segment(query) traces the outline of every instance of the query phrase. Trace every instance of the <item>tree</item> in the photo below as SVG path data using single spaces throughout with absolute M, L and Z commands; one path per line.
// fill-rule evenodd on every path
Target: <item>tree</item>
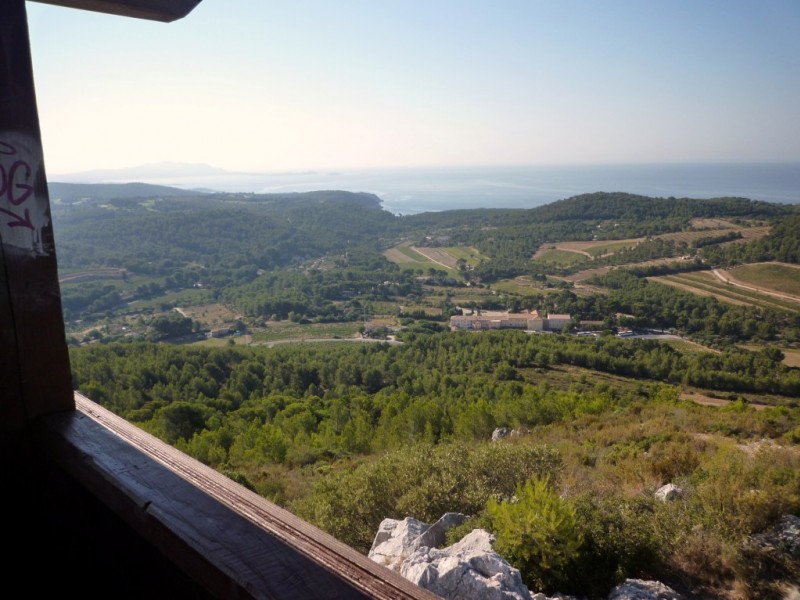
M 551 485 L 548 477 L 541 478 L 535 477 L 517 487 L 515 498 L 501 503 L 491 497 L 487 504 L 487 512 L 496 535 L 496 550 L 520 570 L 522 575 L 530 587 L 539 590 L 554 590 L 565 581 L 567 567 L 577 556 L 582 543 L 582 538 L 577 528 L 575 509 L 565 501 L 561 499 Z

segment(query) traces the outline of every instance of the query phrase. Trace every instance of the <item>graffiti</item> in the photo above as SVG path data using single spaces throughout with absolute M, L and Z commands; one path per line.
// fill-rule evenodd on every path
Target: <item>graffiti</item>
M 46 254 L 43 237 L 43 229 L 49 226 L 49 217 L 46 197 L 37 197 L 33 183 L 40 169 L 41 157 L 38 144 L 32 144 L 25 136 L 6 134 L 0 142 L 0 238 L 4 245 L 10 245 L 39 254 Z
M 33 193 L 33 187 L 26 183 L 19 183 L 17 175 L 19 171 L 24 169 L 24 174 L 20 179 L 28 181 L 31 175 L 31 167 L 26 161 L 16 160 L 8 170 L 0 162 L 0 197 L 5 195 L 10 205 L 17 207 L 26 202 Z M 22 216 L 8 209 L 0 208 L 0 212 L 15 219 L 6 223 L 10 227 L 26 227 L 32 230 L 35 228 L 31 221 L 29 208 L 25 208 Z M 7 143 L 2 145 L 10 147 Z

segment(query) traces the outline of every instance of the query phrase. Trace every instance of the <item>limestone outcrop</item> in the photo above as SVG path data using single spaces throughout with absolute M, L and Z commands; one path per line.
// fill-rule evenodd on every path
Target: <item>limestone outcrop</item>
M 371 559 L 396 571 L 412 582 L 446 599 L 455 600 L 532 600 L 530 592 L 522 581 L 519 570 L 513 567 L 492 549 L 493 536 L 485 530 L 475 529 L 453 545 L 439 549 L 445 542 L 445 534 L 448 529 L 463 522 L 467 516 L 456 513 L 448 513 L 431 526 L 412 518 L 400 520 L 386 519 L 381 523 L 369 554 Z
M 781 517 L 775 525 L 763 533 L 752 536 L 752 541 L 767 549 L 771 549 L 787 553 L 794 560 L 800 560 L 800 517 L 794 515 L 788 514 Z
M 542 593 L 532 593 L 523 583 L 520 572 L 493 549 L 494 536 L 483 529 L 474 529 L 457 542 L 445 547 L 447 530 L 464 522 L 468 516 L 458 513 L 447 513 L 432 526 L 410 517 L 401 520 L 383 519 L 369 553 L 369 558 L 397 572 L 410 581 L 448 600 L 577 600 L 571 596 L 558 595 L 549 597 Z M 682 596 L 661 582 L 629 579 L 613 589 L 607 600 L 681 600 Z
M 629 579 L 614 588 L 608 596 L 608 600 L 682 600 L 682 596 L 666 585 L 657 581 L 650 581 L 638 579 Z
M 683 489 L 671 483 L 669 483 L 659 488 L 655 493 L 656 498 L 664 502 L 676 500 L 683 496 Z

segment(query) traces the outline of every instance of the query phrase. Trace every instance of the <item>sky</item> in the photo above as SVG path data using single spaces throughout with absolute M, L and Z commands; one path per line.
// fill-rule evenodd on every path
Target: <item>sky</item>
M 47 174 L 130 167 L 157 162 L 201 163 L 232 171 L 285 172 L 320 169 L 459 166 L 721 162 L 800 162 L 800 2 L 794 0 L 321 0 L 204 0 L 183 20 L 167 24 L 26 2 Z

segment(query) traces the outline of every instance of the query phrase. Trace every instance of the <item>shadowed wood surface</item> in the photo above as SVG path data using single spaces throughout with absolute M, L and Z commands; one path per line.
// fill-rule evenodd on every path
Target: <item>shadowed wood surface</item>
M 165 22 L 171 22 L 186 16 L 199 4 L 201 0 L 33 0 L 42 3 L 92 11 Z
M 0 449 L 14 448 L 4 453 L 4 462 L 18 462 L 19 454 L 25 451 L 22 440 L 26 440 L 28 421 L 44 413 L 73 408 L 72 385 L 62 315 L 53 230 L 50 221 L 50 205 L 45 175 L 24 0 L 0 0 L 0 356 L 2 384 L 0 395 Z
M 219 597 L 252 598 L 333 599 L 360 598 L 433 600 L 438 597 L 415 585 L 297 517 L 139 429 L 81 395 L 75 393 L 76 411 L 47 415 L 41 432 L 51 457 L 143 535 L 157 545 L 186 572 Z

